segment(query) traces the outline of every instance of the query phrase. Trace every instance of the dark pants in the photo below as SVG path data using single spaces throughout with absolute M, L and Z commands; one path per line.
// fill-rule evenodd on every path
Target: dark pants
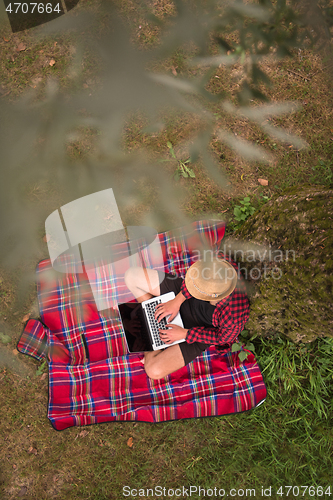
M 186 341 L 178 344 L 180 348 L 186 365 L 192 361 L 211 345 L 200 342 L 188 343 Z M 195 316 L 195 312 L 193 308 L 191 309 L 189 301 L 192 299 L 189 299 L 184 301 L 180 308 L 180 312 L 184 326 L 187 329 L 197 326 L 204 326 L 200 324 Z M 161 295 L 165 294 L 172 291 L 177 295 L 181 291 L 182 279 L 173 275 L 165 273 L 164 279 L 160 284 Z

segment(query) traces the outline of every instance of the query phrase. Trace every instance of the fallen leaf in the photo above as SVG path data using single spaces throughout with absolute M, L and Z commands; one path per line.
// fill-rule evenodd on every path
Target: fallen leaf
M 27 492 L 27 488 L 26 486 L 22 486 L 19 492 L 18 491 L 18 496 L 21 497 L 25 496 Z
M 267 186 L 268 184 L 268 180 L 264 179 L 258 179 L 259 184 L 263 186 Z
M 44 373 L 40 378 L 40 380 L 43 380 L 47 377 L 47 373 Z
M 84 430 L 79 433 L 80 437 L 85 437 L 88 433 L 89 435 L 89 431 Z
M 13 55 L 11 55 L 10 58 L 10 59 L 13 63 L 15 60 Z
M 28 453 L 31 454 L 37 455 L 38 451 L 37 453 L 37 449 L 32 446 L 30 446 L 28 450 Z
M 130 447 L 134 446 L 133 445 L 133 439 L 134 438 L 130 437 L 127 442 L 127 445 Z
M 53 60 L 52 58 L 49 63 L 50 66 L 54 66 L 55 62 L 54 58 Z
M 24 323 L 29 320 L 29 319 L 31 315 L 31 313 L 26 314 L 22 319 L 21 322 Z
M 55 47 L 57 44 L 57 40 L 54 44 Z
M 16 49 L 17 53 L 18 52 L 26 50 L 26 47 L 23 42 L 20 42 Z
M 241 176 L 241 179 L 243 182 L 244 178 L 244 172 Z
M 8 38 L 7 40 L 4 36 L 3 39 L 6 43 L 7 42 L 10 40 Z
M 12 351 L 14 355 L 16 355 L 20 352 L 16 349 L 13 349 Z
M 177 72 L 175 67 L 173 66 L 171 66 L 171 69 L 174 76 L 177 76 Z

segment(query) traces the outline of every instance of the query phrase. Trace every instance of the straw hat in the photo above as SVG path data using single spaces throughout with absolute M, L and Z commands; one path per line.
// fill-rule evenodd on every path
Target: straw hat
M 198 299 L 206 301 L 218 301 L 230 295 L 235 289 L 237 282 L 237 274 L 234 268 L 230 263 L 223 259 L 213 258 L 210 262 L 200 261 L 195 262 L 187 271 L 185 278 L 185 284 L 187 289 L 192 296 Z

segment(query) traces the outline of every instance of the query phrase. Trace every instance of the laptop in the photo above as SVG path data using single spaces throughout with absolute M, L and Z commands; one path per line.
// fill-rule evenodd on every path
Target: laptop
M 178 340 L 168 345 L 162 341 L 159 334 L 159 329 L 168 329 L 167 316 L 159 322 L 155 319 L 155 310 L 158 304 L 172 300 L 175 296 L 174 291 L 160 296 L 152 298 L 141 303 L 130 303 L 118 304 L 118 307 L 125 335 L 126 342 L 129 352 L 153 351 L 165 348 L 185 341 L 185 339 Z M 184 328 L 179 311 L 172 323 Z

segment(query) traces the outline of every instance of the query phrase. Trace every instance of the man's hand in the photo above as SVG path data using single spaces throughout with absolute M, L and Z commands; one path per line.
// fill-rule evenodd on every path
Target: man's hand
M 172 343 L 177 340 L 181 340 L 186 338 L 186 335 L 188 330 L 179 326 L 174 324 L 170 324 L 169 326 L 168 324 L 168 329 L 161 329 L 159 330 L 160 334 L 160 337 L 163 342 L 167 344 Z
M 175 318 L 179 311 L 180 307 L 179 300 L 178 302 L 175 298 L 167 302 L 160 304 L 156 307 L 155 314 L 155 319 L 160 322 L 163 318 L 170 315 L 168 322 L 169 323 Z
M 178 313 L 182 304 L 186 299 L 184 297 L 180 292 L 175 298 L 167 302 L 160 304 L 156 307 L 155 314 L 155 319 L 160 322 L 164 317 L 169 316 L 168 323 L 171 323 Z

